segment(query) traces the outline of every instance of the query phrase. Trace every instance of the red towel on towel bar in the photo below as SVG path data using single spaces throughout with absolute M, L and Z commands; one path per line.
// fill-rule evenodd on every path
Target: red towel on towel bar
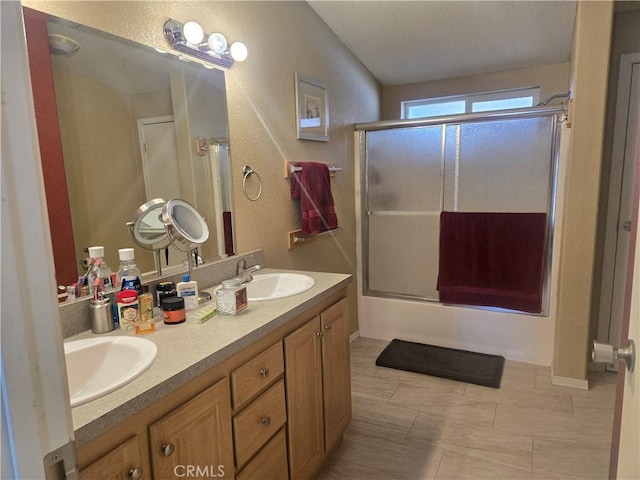
M 440 240 L 438 290 L 441 303 L 492 306 L 540 314 L 542 308 L 542 298 L 545 242 L 546 236 L 546 213 L 488 213 L 442 212 L 440 219 Z
M 301 229 L 303 234 L 314 234 L 337 228 L 338 224 L 337 218 L 334 208 L 334 203 L 331 190 L 329 170 L 327 164 L 315 162 L 296 162 L 295 167 L 302 167 L 301 171 L 292 173 L 291 192 L 292 198 L 301 198 Z

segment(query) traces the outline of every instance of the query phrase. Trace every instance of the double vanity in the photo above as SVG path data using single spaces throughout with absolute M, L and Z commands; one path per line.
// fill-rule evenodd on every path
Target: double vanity
M 215 315 L 206 322 L 169 325 L 158 323 L 156 332 L 137 338 L 132 331 L 116 330 L 106 336 L 131 340 L 142 339 L 150 341 L 157 350 L 153 359 L 135 378 L 109 393 L 72 408 L 72 413 L 81 478 L 173 478 L 183 476 L 250 479 L 291 479 L 312 478 L 340 443 L 351 416 L 349 348 L 349 326 L 346 291 L 351 275 L 310 272 L 300 272 L 313 280 L 313 285 L 301 293 L 280 297 L 264 288 L 260 293 L 266 301 L 250 301 L 248 310 L 236 316 Z M 78 340 L 102 338 L 87 331 L 66 338 L 67 346 Z M 265 268 L 261 274 L 293 279 L 288 273 Z M 126 363 L 111 358 L 113 371 L 125 368 Z

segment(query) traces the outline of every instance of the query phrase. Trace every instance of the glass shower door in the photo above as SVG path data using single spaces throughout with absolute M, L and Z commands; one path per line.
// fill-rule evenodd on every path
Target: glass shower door
M 367 132 L 367 145 L 365 220 L 368 224 L 368 243 L 366 247 L 368 260 L 368 290 L 375 292 L 384 292 L 405 296 L 437 300 L 438 248 L 439 215 L 442 208 L 443 190 L 445 131 L 443 126 L 429 126 Z

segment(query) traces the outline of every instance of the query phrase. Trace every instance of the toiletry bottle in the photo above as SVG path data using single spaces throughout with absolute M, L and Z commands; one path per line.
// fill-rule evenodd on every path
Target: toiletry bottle
M 104 292 L 108 292 L 112 290 L 113 286 L 111 282 L 111 270 L 104 259 L 104 246 L 94 246 L 88 248 L 89 256 L 95 260 L 93 268 L 88 277 L 90 288 L 93 288 L 95 278 L 100 278 L 103 280 L 102 284 L 104 287 Z
M 140 295 L 143 293 L 140 279 L 141 273 L 135 262 L 133 248 L 118 249 L 120 261 L 120 266 L 116 276 L 116 289 L 121 290 L 135 290 Z
M 198 308 L 198 287 L 196 281 L 190 281 L 190 276 L 184 273 L 182 282 L 177 283 L 176 287 L 176 291 L 178 296 L 183 298 L 185 303 L 185 310 L 192 310 Z

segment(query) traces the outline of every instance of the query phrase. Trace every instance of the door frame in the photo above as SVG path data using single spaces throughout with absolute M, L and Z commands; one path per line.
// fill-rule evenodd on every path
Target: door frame
M 0 2 L 2 99 L 2 241 L 1 255 L 2 305 L 2 448 L 10 448 L 10 455 L 3 454 L 3 461 L 10 457 L 12 473 L 17 478 L 52 478 L 56 475 L 52 466 L 58 458 L 63 458 L 66 478 L 77 478 L 73 423 L 70 405 L 54 267 L 54 260 L 34 109 L 22 11 L 20 2 Z

